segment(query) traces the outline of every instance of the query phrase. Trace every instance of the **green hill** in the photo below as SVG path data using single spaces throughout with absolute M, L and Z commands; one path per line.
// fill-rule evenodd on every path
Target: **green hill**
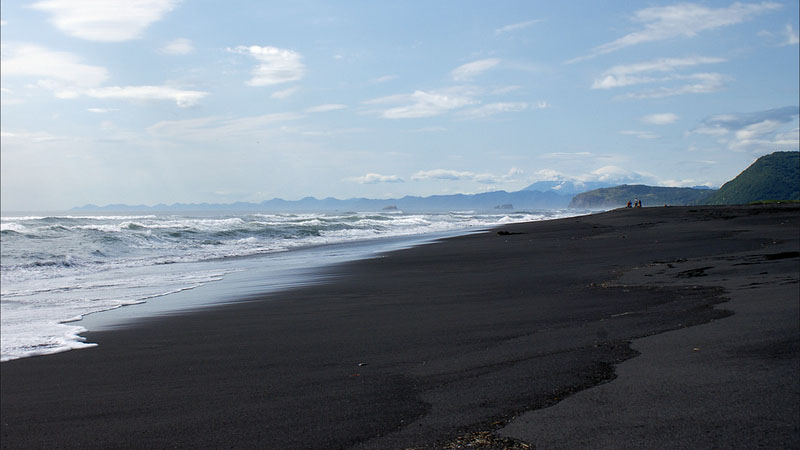
M 761 157 L 734 179 L 726 183 L 717 191 L 703 201 L 703 203 L 712 205 L 731 204 L 744 204 L 761 201 L 778 200 L 800 200 L 800 152 L 776 152 Z
M 613 187 L 596 189 L 579 194 L 573 197 L 569 207 L 583 209 L 605 209 L 625 206 L 627 202 L 638 198 L 644 206 L 683 205 L 702 203 L 705 198 L 712 194 L 713 190 L 707 189 L 668 187 L 661 187 L 642 185 L 622 185 Z

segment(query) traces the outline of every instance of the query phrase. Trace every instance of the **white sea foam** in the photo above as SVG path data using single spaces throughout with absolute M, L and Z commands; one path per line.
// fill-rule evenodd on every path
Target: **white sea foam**
M 3 232 L 3 250 L 0 262 L 0 324 L 3 330 L 0 361 L 91 346 L 79 337 L 83 329 L 72 321 L 87 314 L 133 304 L 193 288 L 221 279 L 228 273 L 222 262 L 231 259 L 283 252 L 304 247 L 389 237 L 485 228 L 500 224 L 562 217 L 576 214 L 571 211 L 528 212 L 493 214 L 477 214 L 471 211 L 461 211 L 444 214 L 408 214 L 397 211 L 337 214 L 224 214 L 214 217 L 136 215 L 26 216 L 4 217 L 0 221 Z

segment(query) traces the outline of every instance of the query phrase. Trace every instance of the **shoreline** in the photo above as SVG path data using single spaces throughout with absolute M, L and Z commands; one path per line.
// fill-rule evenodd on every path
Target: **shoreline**
M 690 260 L 740 252 L 757 252 L 772 246 L 770 233 L 782 233 L 783 246 L 797 248 L 798 207 L 690 207 L 647 208 L 499 227 L 511 235 L 475 234 L 390 253 L 386 257 L 345 263 L 332 269 L 336 278 L 327 283 L 249 298 L 246 302 L 144 321 L 126 329 L 87 333 L 88 339 L 102 343 L 94 348 L 2 363 L 2 439 L 4 448 L 86 447 L 255 446 L 274 448 L 438 448 L 455 437 L 535 408 L 546 406 L 580 388 L 591 387 L 614 376 L 615 365 L 635 355 L 627 343 L 635 338 L 708 322 L 726 315 L 718 289 L 668 286 L 601 286 L 627 270 L 660 261 Z M 751 227 L 753 236 L 743 237 L 742 227 Z M 772 224 L 778 215 L 790 224 Z

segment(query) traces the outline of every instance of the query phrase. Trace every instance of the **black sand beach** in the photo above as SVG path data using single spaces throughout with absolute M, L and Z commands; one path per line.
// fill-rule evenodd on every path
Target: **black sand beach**
M 0 364 L 2 448 L 224 448 L 331 449 L 454 448 L 467 442 L 488 447 L 685 448 L 800 448 L 800 365 L 800 206 L 766 206 L 627 209 L 577 218 L 505 226 L 498 232 L 465 236 L 331 268 L 337 276 L 328 283 L 247 299 L 241 303 L 140 322 L 129 328 L 86 334 L 98 347 Z

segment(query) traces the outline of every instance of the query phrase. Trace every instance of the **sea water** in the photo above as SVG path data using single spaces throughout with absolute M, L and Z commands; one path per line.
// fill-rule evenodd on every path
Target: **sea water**
M 198 307 L 219 301 L 230 301 L 249 293 L 265 292 L 297 283 L 305 269 L 367 256 L 372 252 L 391 248 L 421 241 L 428 237 L 479 230 L 506 223 L 548 219 L 575 215 L 576 211 L 538 211 L 495 214 L 479 214 L 471 211 L 436 214 L 408 214 L 398 211 L 355 213 L 295 214 L 224 213 L 97 215 L 7 215 L 0 219 L 0 321 L 1 361 L 92 346 L 81 337 L 86 322 L 98 324 L 102 321 L 80 321 L 85 315 L 146 302 L 138 311 L 142 314 L 153 313 L 166 305 L 174 309 Z M 201 296 L 191 290 L 227 279 L 238 283 L 229 296 L 207 288 Z

